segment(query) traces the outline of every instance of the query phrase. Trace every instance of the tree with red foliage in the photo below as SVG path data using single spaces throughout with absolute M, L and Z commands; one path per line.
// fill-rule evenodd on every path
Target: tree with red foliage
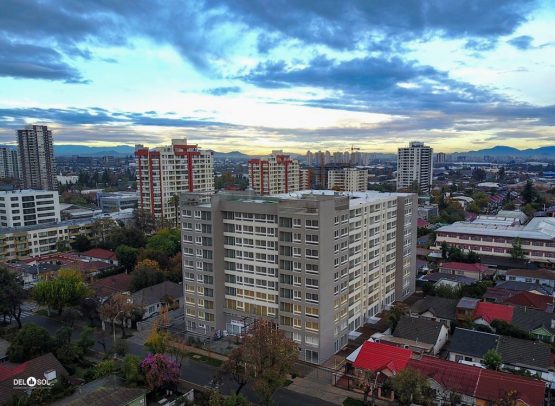
M 178 382 L 180 374 L 179 367 L 176 363 L 167 356 L 163 354 L 148 354 L 145 359 L 141 362 L 140 367 L 145 376 L 146 385 L 151 390 L 156 391 L 164 389 L 171 389 L 175 388 Z

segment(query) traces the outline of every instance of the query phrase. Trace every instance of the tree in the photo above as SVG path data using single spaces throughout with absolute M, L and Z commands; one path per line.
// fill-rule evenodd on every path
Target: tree
M 88 319 L 89 325 L 93 326 L 99 318 L 98 312 L 100 304 L 96 298 L 89 297 L 82 300 L 80 304 L 80 308 L 82 315 Z
M 533 340 L 533 336 L 528 332 L 503 320 L 494 320 L 491 322 L 491 326 L 497 334 L 504 336 L 510 336 L 516 338 L 522 339 Z
M 165 331 L 159 328 L 159 320 L 157 317 L 152 323 L 150 335 L 147 339 L 144 344 L 150 352 L 155 353 L 165 353 L 168 347 L 168 333 Z
M 127 245 L 121 245 L 116 248 L 115 254 L 120 265 L 124 267 L 126 271 L 131 271 L 134 267 L 136 263 L 138 255 L 138 249 L 131 247 Z
M 83 353 L 87 353 L 90 349 L 90 348 L 94 346 L 95 342 L 94 335 L 94 328 L 88 327 L 86 327 L 86 328 L 82 330 L 79 340 L 77 341 L 77 345 L 82 349 Z
M 441 249 L 442 259 L 447 259 L 448 257 L 448 253 L 449 247 L 447 243 L 448 242 L 443 241 L 441 245 Z
M 368 404 L 368 399 L 369 395 L 373 400 L 373 393 L 376 386 L 377 380 L 377 375 L 371 371 L 367 370 L 360 370 L 359 376 L 358 385 L 362 390 L 364 394 L 363 402 L 364 406 Z
M 387 320 L 390 327 L 392 331 L 396 328 L 397 324 L 402 316 L 406 314 L 408 310 L 406 306 L 406 305 L 400 302 L 396 302 L 387 312 Z
M 501 367 L 502 359 L 500 355 L 496 350 L 492 348 L 486 352 L 483 359 L 483 364 L 487 367 L 485 368 L 493 370 L 497 370 Z
M 156 220 L 153 214 L 149 211 L 140 209 L 136 209 L 134 212 L 134 222 L 137 229 L 142 230 L 146 233 L 152 233 L 156 228 Z
M 164 272 L 166 279 L 176 283 L 180 283 L 183 279 L 182 262 L 182 256 L 181 252 L 179 252 L 169 259 L 169 264 L 167 270 Z
M 484 169 L 480 168 L 475 168 L 472 172 L 472 176 L 474 180 L 475 180 L 478 182 L 483 182 L 486 178 L 486 173 Z
M 175 362 L 165 355 L 161 354 L 148 354 L 145 359 L 141 362 L 140 367 L 145 377 L 146 386 L 151 390 L 156 391 L 166 389 L 174 389 L 178 382 L 180 373 L 178 365 Z
M 139 357 L 134 355 L 129 354 L 124 357 L 123 362 L 122 370 L 124 378 L 127 384 L 138 386 L 144 382 L 144 377 L 142 374 L 140 366 L 141 361 Z
M 52 308 L 57 310 L 60 316 L 64 308 L 68 306 L 75 306 L 79 304 L 81 300 L 89 295 L 90 291 L 84 282 L 82 277 L 78 270 L 67 269 L 63 269 L 58 272 L 58 276 L 54 279 L 38 282 L 33 291 L 33 295 L 39 304 L 43 305 L 47 305 L 49 310 Z
M 52 351 L 54 347 L 54 343 L 47 330 L 34 324 L 27 324 L 20 329 L 8 348 L 7 355 L 10 361 L 15 362 L 23 362 Z
M 97 244 L 104 245 L 108 242 L 108 238 L 114 230 L 118 228 L 118 224 L 110 218 L 101 218 L 94 221 L 91 228 L 92 234 L 95 238 Z
M 147 259 L 138 262 L 132 274 L 132 278 L 130 288 L 133 293 L 144 288 L 155 285 L 164 281 L 164 275 L 161 270 L 157 262 Z
M 76 237 L 74 241 L 70 243 L 71 247 L 75 250 L 79 252 L 83 252 L 88 250 L 92 247 L 91 240 L 86 236 L 81 234 Z
M 171 256 L 176 254 L 180 249 L 180 241 L 181 235 L 179 230 L 171 229 L 162 229 L 148 239 L 146 246 L 146 248 L 151 250 L 163 252 L 167 256 Z
M 5 321 L 6 317 L 15 319 L 18 325 L 18 329 L 22 327 L 21 320 L 21 315 L 22 311 L 21 306 L 26 296 L 26 293 L 23 287 L 23 281 L 19 275 L 4 268 L 0 268 L 0 311 Z
M 137 249 L 145 246 L 146 242 L 146 238 L 144 233 L 142 230 L 135 227 L 119 227 L 112 230 L 107 240 L 107 246 L 111 249 L 115 250 L 121 245 L 126 245 Z
M 134 315 L 137 310 L 128 294 L 117 293 L 112 296 L 100 307 L 99 312 L 103 321 L 107 321 L 114 325 L 118 320 L 122 334 L 122 338 L 126 337 L 125 329 L 126 321 L 134 317 Z
M 392 384 L 396 397 L 401 405 L 420 404 L 424 404 L 428 396 L 430 389 L 426 377 L 415 370 L 410 368 L 406 368 L 395 375 L 392 379 Z
M 95 370 L 95 379 L 101 378 L 105 376 L 111 375 L 114 372 L 115 368 L 115 364 L 113 360 L 103 360 L 98 363 L 95 367 L 94 372 Z
M 522 196 L 524 201 L 524 203 L 529 204 L 533 203 L 537 195 L 537 193 L 533 185 L 533 184 L 532 180 L 528 179 L 526 183 L 524 188 L 522 192 Z
M 517 237 L 515 238 L 514 238 L 512 243 L 512 247 L 510 251 L 511 253 L 511 257 L 514 259 L 523 259 L 525 255 L 523 248 L 522 250 L 522 246 L 521 239 Z
M 298 349 L 296 344 L 285 336 L 282 331 L 278 329 L 276 325 L 266 320 L 256 320 L 249 330 L 242 347 L 235 349 L 231 354 L 222 369 L 224 373 L 230 370 L 236 374 L 241 375 L 241 379 L 253 382 L 252 388 L 261 397 L 261 404 L 268 405 L 274 392 L 279 388 L 285 385 L 287 375 L 291 373 L 294 363 L 298 357 Z

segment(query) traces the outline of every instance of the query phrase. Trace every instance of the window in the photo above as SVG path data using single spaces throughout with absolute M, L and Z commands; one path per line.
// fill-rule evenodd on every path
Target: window
M 318 220 L 308 219 L 307 219 L 305 223 L 306 228 L 318 228 L 319 224 Z
M 307 302 L 318 303 L 319 299 L 319 298 L 318 294 L 314 293 L 307 292 L 305 297 Z
M 306 283 L 306 287 L 313 288 L 318 288 L 319 284 L 319 283 L 318 279 L 308 278 L 306 278 L 305 285 Z
M 298 329 L 302 328 L 302 323 L 300 319 L 294 318 L 293 319 L 293 328 L 297 328 Z

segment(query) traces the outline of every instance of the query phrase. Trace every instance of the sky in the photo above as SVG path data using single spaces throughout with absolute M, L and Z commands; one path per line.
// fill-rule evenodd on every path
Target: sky
M 469 151 L 503 144 L 522 149 L 555 144 L 555 0 L 131 0 L 1 0 L 0 5 L 0 143 L 14 144 L 16 130 L 26 124 L 43 123 L 53 129 L 55 144 L 111 145 L 161 145 L 173 138 L 187 137 L 190 143 L 223 152 L 237 150 L 251 154 L 264 154 L 276 149 L 300 153 L 309 149 L 347 150 L 352 144 L 367 152 L 391 152 L 413 140 L 423 141 L 439 152 Z

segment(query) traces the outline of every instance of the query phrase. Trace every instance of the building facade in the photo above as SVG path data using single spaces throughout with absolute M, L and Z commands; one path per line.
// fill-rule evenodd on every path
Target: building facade
M 471 250 L 482 255 L 511 258 L 515 243 L 519 244 L 523 251 L 523 259 L 530 261 L 547 268 L 555 268 L 555 218 L 547 217 L 535 217 L 526 224 L 522 224 L 514 218 L 500 217 L 497 221 L 494 216 L 479 216 L 476 220 L 469 222 L 457 222 L 437 229 L 435 246 L 431 248 L 439 252 L 443 243 L 467 251 Z
M 200 150 L 197 145 L 187 144 L 187 139 L 173 139 L 171 145 L 151 149 L 138 145 L 135 152 L 137 167 L 136 171 L 138 192 L 138 208 L 151 214 L 159 221 L 174 224 L 178 212 L 174 196 L 178 196 L 182 192 L 214 192 L 213 152 Z
M 138 203 L 139 197 L 137 192 L 101 192 L 97 194 L 97 199 L 98 205 L 103 212 L 118 212 L 122 210 L 129 209 L 134 209 L 138 207 Z
M 432 184 L 433 160 L 433 148 L 426 146 L 421 142 L 410 142 L 409 147 L 399 148 L 397 162 L 397 190 L 414 190 L 415 185 L 421 193 L 430 193 Z
M 257 193 L 264 195 L 268 195 L 280 193 L 288 193 L 300 190 L 300 170 L 298 161 L 290 158 L 290 156 L 282 153 L 282 151 L 273 151 L 269 157 L 249 160 L 248 165 L 249 183 L 249 187 Z
M 11 191 L 0 191 L 0 227 L 20 227 L 60 222 L 60 213 L 59 196 L 57 191 L 27 190 L 15 190 Z
M 23 188 L 45 190 L 57 190 L 56 169 L 53 147 L 52 136 L 52 131 L 48 130 L 47 126 L 35 125 L 28 125 L 26 129 L 17 131 L 18 140 L 19 160 Z
M 20 179 L 20 172 L 18 151 L 14 148 L 7 146 L 0 146 L 0 179 L 4 179 L 8 178 L 15 179 Z
M 333 190 L 352 192 L 362 192 L 368 190 L 368 170 L 353 168 L 341 168 L 343 169 L 331 170 L 328 171 L 327 176 L 328 181 L 327 183 L 328 189 Z
M 403 299 L 414 291 L 415 279 L 416 227 L 416 194 L 383 194 L 375 192 L 342 194 L 332 191 L 301 191 L 264 197 L 253 194 L 181 194 L 183 271 L 184 279 L 185 319 L 188 330 L 207 335 L 224 329 L 233 334 L 243 334 L 255 318 L 268 318 L 276 322 L 286 335 L 299 344 L 301 359 L 314 363 L 321 363 L 347 344 L 348 334 L 397 300 Z
M 312 180 L 313 174 L 311 170 L 312 169 L 300 169 L 300 181 L 299 179 L 300 186 L 300 190 L 308 190 L 312 188 Z
M 93 221 L 89 219 L 83 220 L 71 220 L 48 224 L 13 228 L 4 227 L 0 228 L 0 261 L 6 261 L 20 259 L 58 252 L 59 247 L 58 243 L 62 242 L 68 245 L 79 235 L 84 235 L 94 239 L 93 228 Z

